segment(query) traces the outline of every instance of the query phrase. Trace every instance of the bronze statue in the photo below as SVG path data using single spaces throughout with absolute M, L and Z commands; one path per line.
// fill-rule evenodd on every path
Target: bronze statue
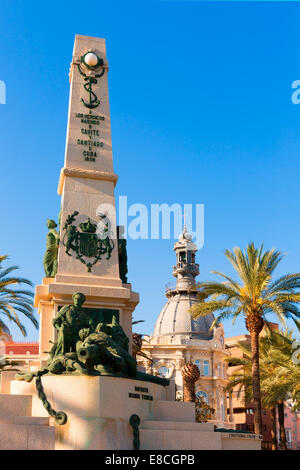
M 58 333 L 57 343 L 53 349 L 52 354 L 53 357 L 76 351 L 76 344 L 79 338 L 79 332 L 83 327 L 89 327 L 88 318 L 83 309 L 82 306 L 86 299 L 85 295 L 81 293 L 76 293 L 72 295 L 73 301 L 73 305 L 66 305 L 60 309 L 53 321 L 53 326 L 57 329 Z
M 43 264 L 45 272 L 46 277 L 54 277 L 57 272 L 57 261 L 58 253 L 59 239 L 59 235 L 56 229 L 57 225 L 54 220 L 48 219 L 47 222 L 47 226 L 49 230 L 47 234 L 47 238 L 46 251 L 44 258 Z
M 122 327 L 120 326 L 118 321 L 115 315 L 114 314 L 112 318 L 111 329 L 111 335 L 114 341 L 120 345 L 124 350 L 128 352 L 129 342 L 129 340 Z
M 17 374 L 16 379 L 25 380 L 29 382 L 35 378 L 38 395 L 49 414 L 55 417 L 57 424 L 65 424 L 67 420 L 66 414 L 62 412 L 55 412 L 47 399 L 42 386 L 41 377 L 46 374 L 58 374 L 69 373 L 91 375 L 105 375 L 123 377 L 128 377 L 158 383 L 164 386 L 170 382 L 166 379 L 154 376 L 137 371 L 136 360 L 128 353 L 128 338 L 119 323 L 115 314 L 109 324 L 101 322 L 94 317 L 87 314 L 88 309 L 81 308 L 87 297 L 82 293 L 73 293 L 73 304 L 62 307 L 53 320 L 53 325 L 58 332 L 57 342 L 53 344 L 47 366 L 39 371 L 22 373 Z
M 137 370 L 136 362 L 126 349 L 123 348 L 121 343 L 114 340 L 112 336 L 112 326 L 101 323 L 98 323 L 95 333 L 91 333 L 82 341 L 78 341 L 76 348 L 79 361 L 85 364 L 85 367 L 89 370 L 96 371 L 102 375 L 116 375 L 128 377 L 135 377 Z M 124 332 L 122 333 L 126 336 Z

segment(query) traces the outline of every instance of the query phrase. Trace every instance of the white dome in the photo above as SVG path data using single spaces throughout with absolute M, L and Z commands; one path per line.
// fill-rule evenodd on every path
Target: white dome
M 212 314 L 194 320 L 189 310 L 194 304 L 199 303 L 195 293 L 179 292 L 172 296 L 171 296 L 163 308 L 156 322 L 153 336 L 176 335 L 188 335 L 199 339 L 210 340 L 213 336 L 213 332 L 209 330 L 214 318 Z

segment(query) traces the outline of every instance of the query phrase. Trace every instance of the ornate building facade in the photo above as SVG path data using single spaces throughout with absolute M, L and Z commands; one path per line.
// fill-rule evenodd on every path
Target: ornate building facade
M 185 363 L 192 362 L 196 364 L 200 371 L 200 377 L 196 384 L 196 397 L 202 397 L 209 405 L 215 409 L 214 421 L 219 425 L 226 426 L 232 421 L 232 408 L 229 402 L 228 395 L 224 390 L 227 380 L 227 365 L 223 360 L 228 354 L 225 348 L 224 333 L 223 326 L 215 327 L 210 329 L 214 319 L 213 315 L 195 319 L 191 316 L 190 309 L 198 301 L 195 279 L 199 272 L 199 265 L 194 261 L 197 249 L 184 224 L 183 232 L 173 247 L 176 254 L 176 264 L 173 268 L 173 275 L 177 280 L 176 288 L 166 290 L 167 301 L 157 319 L 153 335 L 144 340 L 142 350 L 153 362 L 138 356 L 139 364 L 152 373 L 168 378 L 175 383 L 176 400 L 183 400 L 183 387 L 181 369 Z

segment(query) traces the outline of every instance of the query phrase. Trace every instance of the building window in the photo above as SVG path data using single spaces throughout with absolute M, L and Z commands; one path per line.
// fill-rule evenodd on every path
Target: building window
M 208 376 L 210 375 L 209 366 L 209 361 L 207 360 L 206 359 L 203 363 L 203 374 L 204 376 Z
M 158 369 L 158 374 L 163 377 L 167 377 L 168 376 L 170 371 L 168 367 L 166 366 L 160 366 Z
M 202 360 L 196 360 L 195 362 L 195 366 L 196 364 L 199 370 L 201 376 L 209 376 L 210 374 L 210 365 L 208 360 L 200 361 Z
M 233 412 L 234 414 L 238 414 L 245 413 L 245 408 L 244 408 L 240 407 L 242 408 L 233 408 Z
M 186 263 L 186 253 L 184 252 L 180 252 L 180 262 L 185 263 Z

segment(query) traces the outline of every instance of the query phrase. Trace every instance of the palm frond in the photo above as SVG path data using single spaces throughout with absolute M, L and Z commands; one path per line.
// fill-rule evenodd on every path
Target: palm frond
M 26 336 L 27 332 L 18 315 L 20 314 L 27 318 L 37 329 L 38 323 L 33 312 L 33 304 L 32 300 L 33 296 L 33 292 L 27 289 L 18 288 L 13 290 L 13 286 L 26 285 L 32 287 L 33 285 L 31 281 L 22 277 L 9 277 L 10 274 L 18 269 L 18 266 L 11 266 L 7 268 L 3 268 L 1 263 L 7 259 L 7 256 L 0 256 L 0 316 L 3 316 L 7 318 L 12 322 L 16 324 L 24 336 Z

